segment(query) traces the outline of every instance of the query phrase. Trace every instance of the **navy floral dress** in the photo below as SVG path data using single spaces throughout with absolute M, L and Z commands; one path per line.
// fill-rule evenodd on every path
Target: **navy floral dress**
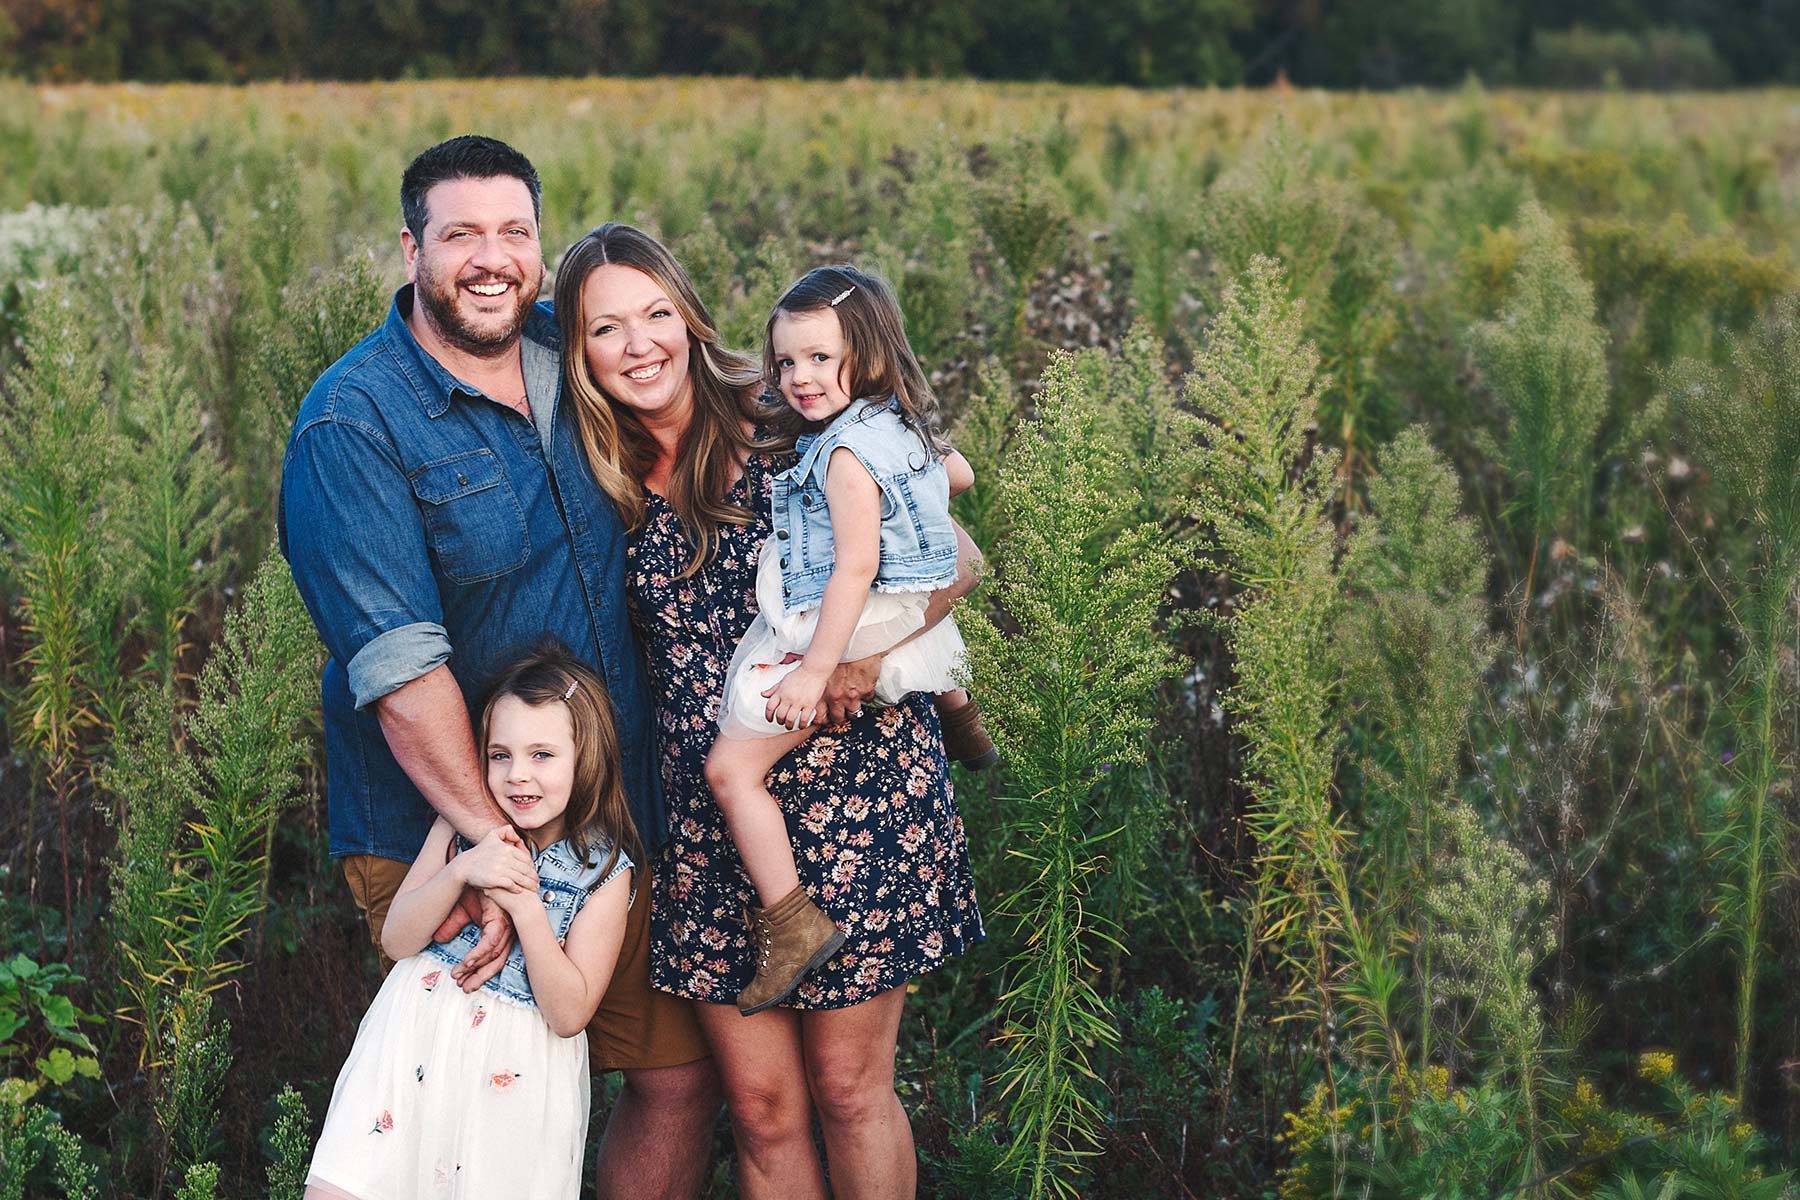
M 937 716 L 929 697 L 915 695 L 888 709 L 865 708 L 860 718 L 821 730 L 778 763 L 770 777 L 771 791 L 783 809 L 802 882 L 817 904 L 848 934 L 842 950 L 803 982 L 786 1007 L 825 1010 L 855 1005 L 936 968 L 983 937 L 963 825 L 954 801 Z M 628 540 L 627 588 L 634 622 L 646 652 L 653 680 L 670 839 L 654 867 L 651 982 L 659 989 L 701 1001 L 730 1005 L 755 972 L 745 915 L 755 898 L 720 811 L 704 781 L 702 765 L 717 733 L 716 713 L 732 651 L 756 615 L 755 582 L 760 546 L 770 532 L 768 485 L 775 467 L 767 458 L 754 457 L 731 497 L 757 513 L 752 525 L 722 527 L 714 556 L 699 574 L 678 578 L 692 551 L 673 507 L 651 493 L 644 524 Z

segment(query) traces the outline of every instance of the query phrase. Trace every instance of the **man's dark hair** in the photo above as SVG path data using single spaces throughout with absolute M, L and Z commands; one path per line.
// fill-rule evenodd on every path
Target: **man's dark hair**
M 404 221 L 416 242 L 422 242 L 427 219 L 426 194 L 438 183 L 459 179 L 517 178 L 526 185 L 532 199 L 534 219 L 541 223 L 541 183 L 528 158 L 504 142 L 481 135 L 463 135 L 440 143 L 419 154 L 405 170 L 401 186 L 401 203 Z

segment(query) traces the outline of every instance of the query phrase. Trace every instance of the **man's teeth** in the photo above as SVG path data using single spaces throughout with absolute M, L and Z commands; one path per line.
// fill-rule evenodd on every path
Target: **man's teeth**
M 488 296 L 498 296 L 507 291 L 510 285 L 503 283 L 493 283 L 489 284 L 468 284 L 469 289 L 479 295 Z

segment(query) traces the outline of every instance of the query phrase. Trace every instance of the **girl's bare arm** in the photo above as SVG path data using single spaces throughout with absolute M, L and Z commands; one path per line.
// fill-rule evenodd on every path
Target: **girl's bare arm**
M 395 961 L 418 952 L 431 942 L 433 936 L 472 879 L 506 881 L 507 886 L 535 891 L 536 879 L 528 854 L 517 843 L 517 835 L 508 826 L 493 832 L 473 849 L 444 861 L 455 831 L 441 815 L 436 819 L 416 860 L 406 875 L 391 906 L 382 931 L 382 952 Z
M 550 1028 L 560 1037 L 572 1037 L 587 1027 L 607 989 L 621 948 L 632 877 L 631 871 L 622 871 L 588 898 L 572 923 L 563 944 L 559 945 L 550 925 L 548 915 L 536 892 L 513 894 L 495 893 L 495 898 L 513 916 L 534 999 Z M 648 895 L 639 895 L 637 903 L 649 903 Z

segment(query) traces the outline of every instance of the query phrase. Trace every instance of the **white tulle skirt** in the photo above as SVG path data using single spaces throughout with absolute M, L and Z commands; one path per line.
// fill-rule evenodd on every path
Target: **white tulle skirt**
M 762 694 L 799 664 L 782 662 L 788 654 L 805 654 L 818 621 L 817 608 L 788 613 L 784 608 L 778 550 L 772 538 L 764 542 L 755 583 L 760 613 L 739 643 L 728 669 L 718 721 L 722 733 L 736 738 L 762 738 L 790 732 L 764 717 L 769 699 Z M 930 593 L 895 593 L 871 591 L 841 661 L 854 661 L 887 650 L 872 699 L 879 704 L 892 704 L 912 692 L 938 693 L 960 687 L 956 677 L 966 655 L 966 647 L 952 619 L 947 618 L 904 645 L 897 644 L 922 628 Z
M 337 1082 L 307 1180 L 364 1200 L 488 1200 L 495 1197 L 578 1200 L 590 1100 L 586 1032 L 565 1039 L 554 1034 L 538 1010 L 483 990 L 465 995 L 450 978 L 450 968 L 430 954 L 417 954 L 396 964 L 372 1003 Z

